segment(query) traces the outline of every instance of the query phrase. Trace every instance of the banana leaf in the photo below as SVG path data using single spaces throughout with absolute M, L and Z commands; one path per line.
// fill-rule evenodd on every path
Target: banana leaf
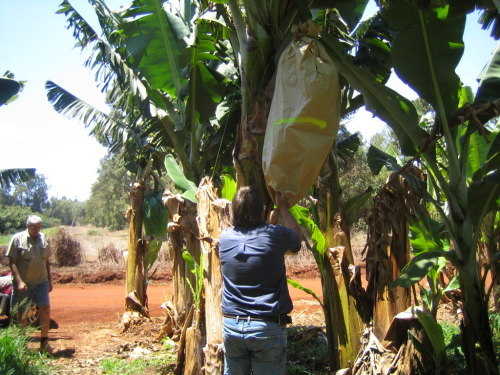
M 391 55 L 395 70 L 398 76 L 418 93 L 420 97 L 430 103 L 439 114 L 443 108 L 447 120 L 453 115 L 458 107 L 461 84 L 460 80 L 455 70 L 462 56 L 464 48 L 462 37 L 465 25 L 465 15 L 451 17 L 449 7 L 430 7 L 425 10 L 419 9 L 409 1 L 401 0 L 390 0 L 382 9 L 382 15 L 389 24 L 397 29 L 393 40 L 392 51 Z
M 429 136 L 426 132 L 418 126 L 418 116 L 414 106 L 410 101 L 389 88 L 378 82 L 374 76 L 368 71 L 357 66 L 353 62 L 352 57 L 345 53 L 342 46 L 338 40 L 332 36 L 322 32 L 320 39 L 336 66 L 339 72 L 349 83 L 354 89 L 362 93 L 365 105 L 368 110 L 388 124 L 393 130 L 398 138 L 402 151 L 404 155 L 413 156 L 418 153 L 418 146 Z

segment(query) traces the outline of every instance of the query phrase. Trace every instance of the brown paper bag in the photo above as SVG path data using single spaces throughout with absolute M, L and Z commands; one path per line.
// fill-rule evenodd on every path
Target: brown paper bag
M 337 70 L 322 45 L 313 38 L 305 37 L 297 41 L 293 41 L 281 55 L 278 65 L 275 92 L 272 100 L 263 147 L 263 170 L 268 190 L 274 200 L 275 191 L 285 191 L 289 204 L 292 205 L 305 196 L 315 181 L 326 158 L 334 143 L 339 126 L 340 94 Z

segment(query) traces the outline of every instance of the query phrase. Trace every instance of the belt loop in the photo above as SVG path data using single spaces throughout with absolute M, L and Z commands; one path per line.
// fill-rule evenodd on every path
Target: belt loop
M 236 322 L 238 325 L 239 321 L 239 316 L 236 316 Z
M 250 324 L 250 316 L 248 316 L 247 319 L 247 324 Z

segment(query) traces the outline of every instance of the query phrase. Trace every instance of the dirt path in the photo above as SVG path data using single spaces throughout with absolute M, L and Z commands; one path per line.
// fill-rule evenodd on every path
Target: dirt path
M 50 295 L 52 308 L 52 318 L 59 324 L 61 329 L 66 326 L 69 328 L 73 325 L 81 323 L 118 323 L 120 317 L 124 307 L 124 294 L 125 290 L 123 285 L 105 284 L 58 284 Z M 165 284 L 148 285 L 149 308 L 152 317 L 162 317 L 160 306 L 165 300 L 170 300 L 172 293 L 172 283 Z M 295 308 L 294 313 L 299 314 L 309 306 L 313 306 L 317 303 L 312 296 L 300 290 L 290 287 L 290 292 Z M 321 285 L 319 279 L 304 279 L 297 282 L 312 290 L 321 298 Z
M 98 363 L 103 358 L 115 357 L 140 345 L 154 351 L 158 349 L 154 339 L 160 328 L 163 320 L 160 305 L 172 296 L 172 283 L 153 284 L 148 287 L 149 306 L 152 319 L 151 323 L 143 326 L 139 326 L 124 334 L 120 334 L 117 330 L 120 317 L 124 310 L 124 286 L 120 284 L 57 284 L 51 294 L 52 318 L 58 323 L 59 327 L 50 331 L 50 344 L 57 351 L 54 364 L 59 367 L 58 374 L 97 374 Z M 321 325 L 322 314 L 320 305 L 311 295 L 290 286 L 290 293 L 295 306 L 292 316 L 295 325 Z M 305 287 L 311 289 L 321 298 L 321 285 L 319 279 L 297 279 L 299 283 Z M 35 334 L 32 346 L 38 345 L 38 334 Z

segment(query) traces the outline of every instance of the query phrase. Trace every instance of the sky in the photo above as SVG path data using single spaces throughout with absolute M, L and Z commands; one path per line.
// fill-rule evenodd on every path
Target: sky
M 25 88 L 15 102 L 0 107 L 0 170 L 10 168 L 36 168 L 38 173 L 43 174 L 49 187 L 49 196 L 85 201 L 89 197 L 92 185 L 96 180 L 101 159 L 106 155 L 107 150 L 88 134 L 89 130 L 76 120 L 68 120 L 54 110 L 47 100 L 44 84 L 49 79 L 91 104 L 103 109 L 103 96 L 96 87 L 92 72 L 83 66 L 85 55 L 75 48 L 71 30 L 66 30 L 66 16 L 55 13 L 62 0 L 0 0 L 0 75 L 9 70 L 15 74 L 16 79 L 27 81 Z M 476 90 L 477 86 L 476 78 L 490 58 L 496 44 L 486 31 L 480 30 L 476 13 L 468 17 L 465 37 L 465 52 L 457 72 L 465 84 Z M 366 111 L 360 111 L 347 125 L 350 131 L 360 131 L 366 141 L 375 134 L 387 126 Z M 70 1 L 91 24 L 97 26 L 93 11 L 86 0 Z M 416 95 L 397 79 L 391 78 L 389 86 L 411 99 Z M 128 2 L 123 0 L 106 0 L 112 10 Z

